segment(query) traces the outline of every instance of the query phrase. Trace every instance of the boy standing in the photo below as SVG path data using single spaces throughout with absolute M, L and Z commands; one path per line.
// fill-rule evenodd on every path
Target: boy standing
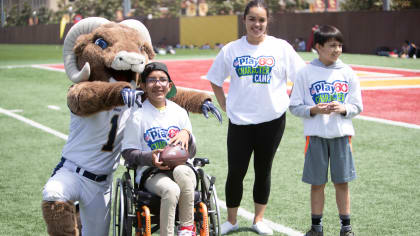
M 343 37 L 340 31 L 332 26 L 324 25 L 314 32 L 314 44 L 319 56 L 299 72 L 295 81 L 291 96 L 290 110 L 292 114 L 303 118 L 304 126 L 304 133 L 306 137 L 305 160 L 302 181 L 311 185 L 311 202 L 312 224 L 311 230 L 307 232 L 305 236 L 323 236 L 322 217 L 324 205 L 324 191 L 325 185 L 328 180 L 328 165 L 330 161 L 331 178 L 336 191 L 336 199 L 341 225 L 340 236 L 354 236 L 350 222 L 350 196 L 348 182 L 356 178 L 356 176 L 352 154 L 351 138 L 354 134 L 351 118 L 359 114 L 363 109 L 360 86 L 357 76 L 351 68 L 338 59 L 342 52 Z

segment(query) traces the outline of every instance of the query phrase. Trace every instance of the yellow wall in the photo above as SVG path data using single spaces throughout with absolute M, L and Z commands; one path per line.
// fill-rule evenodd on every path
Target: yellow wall
M 225 44 L 238 38 L 238 17 L 235 15 L 231 15 L 227 16 L 216 16 L 194 17 L 180 17 L 180 45 L 192 45 L 201 46 L 207 43 L 214 47 L 215 43 L 221 43 Z

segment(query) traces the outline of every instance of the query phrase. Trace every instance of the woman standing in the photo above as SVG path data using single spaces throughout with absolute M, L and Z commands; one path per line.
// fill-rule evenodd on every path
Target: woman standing
M 246 35 L 235 41 L 231 42 L 224 47 L 217 56 L 207 75 L 219 104 L 229 117 L 229 123 L 227 140 L 228 162 L 228 174 L 225 187 L 226 201 L 228 212 L 228 219 L 222 226 L 222 235 L 238 229 L 237 218 L 237 212 L 242 198 L 243 188 L 243 180 L 246 174 L 252 153 L 254 153 L 254 162 L 255 178 L 253 190 L 255 209 L 255 215 L 252 228 L 258 233 L 264 235 L 270 235 L 274 232 L 262 222 L 263 216 L 269 198 L 272 162 L 284 132 L 286 119 L 285 113 L 289 105 L 289 97 L 287 93 L 287 79 L 294 81 L 297 71 L 305 65 L 304 61 L 298 55 L 290 44 L 283 40 L 267 35 L 267 25 L 269 14 L 268 9 L 263 0 L 253 0 L 248 3 L 244 12 L 244 23 L 246 27 Z M 227 99 L 222 88 L 224 80 L 230 75 L 230 86 Z

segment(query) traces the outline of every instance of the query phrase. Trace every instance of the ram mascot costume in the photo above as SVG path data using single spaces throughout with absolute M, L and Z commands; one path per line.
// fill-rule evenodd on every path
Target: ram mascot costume
M 43 189 L 42 213 L 47 226 L 47 230 L 50 235 L 79 235 L 78 222 L 74 202 L 78 200 L 80 209 L 80 218 L 83 236 L 107 236 L 110 222 L 111 190 L 113 173 L 119 164 L 122 135 L 129 112 L 131 106 L 141 106 L 140 99 L 142 92 L 138 90 L 136 82 L 147 63 L 153 59 L 155 55 L 148 29 L 138 20 L 125 20 L 119 23 L 111 22 L 106 19 L 97 17 L 92 17 L 81 20 L 70 29 L 64 41 L 63 54 L 65 70 L 70 80 L 75 83 L 68 90 L 67 101 L 71 114 L 70 128 L 68 139 L 62 151 L 62 157 Z M 212 103 L 208 94 L 178 89 L 176 96 L 171 99 L 190 112 L 203 113 L 206 118 L 210 113 L 216 116 L 221 123 L 221 117 L 220 112 Z

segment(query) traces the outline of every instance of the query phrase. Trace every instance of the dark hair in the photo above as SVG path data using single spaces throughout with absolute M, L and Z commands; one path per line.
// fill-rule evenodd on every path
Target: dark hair
M 261 7 L 265 9 L 267 16 L 267 20 L 269 17 L 269 10 L 267 4 L 263 1 L 265 0 L 251 0 L 253 1 L 249 1 L 245 8 L 243 18 L 245 19 L 246 17 L 249 13 L 250 8 L 255 7 Z
M 341 43 L 343 43 L 343 36 L 341 32 L 335 27 L 330 25 L 322 25 L 318 27 L 318 28 L 314 33 L 314 45 L 318 43 L 319 44 L 322 46 L 328 41 L 334 39 Z

